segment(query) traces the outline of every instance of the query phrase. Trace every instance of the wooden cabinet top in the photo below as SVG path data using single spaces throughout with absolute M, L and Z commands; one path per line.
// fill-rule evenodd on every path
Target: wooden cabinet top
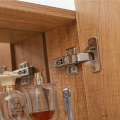
M 4 0 L 0 1 L 0 42 L 3 43 L 14 43 L 25 40 L 31 38 L 31 37 L 48 31 L 71 22 L 74 21 L 75 21 L 75 11 L 58 8 L 47 6 L 36 4 L 25 2 L 14 0 Z
M 75 11 L 58 8 L 52 7 L 36 4 L 25 2 L 14 0 L 2 0 L 4 1 L 0 1 L 0 28 L 16 29 L 21 30 L 34 31 L 45 32 L 50 30 L 59 26 L 61 26 L 74 20 L 75 20 Z

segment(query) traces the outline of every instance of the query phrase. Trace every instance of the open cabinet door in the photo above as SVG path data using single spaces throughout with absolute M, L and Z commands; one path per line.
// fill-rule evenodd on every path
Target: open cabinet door
M 79 37 L 80 45 L 80 52 L 84 52 L 85 49 L 88 44 L 88 39 L 92 37 L 96 37 L 98 38 L 100 53 L 102 71 L 98 73 L 92 73 L 91 68 L 83 63 L 82 65 L 83 71 L 83 75 L 85 86 L 86 95 L 88 110 L 89 119 L 92 120 L 120 120 L 120 46 L 120 15 L 120 1 L 118 0 L 75 0 L 76 11 L 77 17 L 77 25 Z

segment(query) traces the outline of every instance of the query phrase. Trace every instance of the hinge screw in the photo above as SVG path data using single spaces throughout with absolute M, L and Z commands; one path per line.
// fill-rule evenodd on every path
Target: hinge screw
M 69 73 L 71 73 L 71 67 L 68 68 Z
M 92 68 L 93 73 L 94 72 L 96 71 L 96 67 L 94 65 Z
M 93 39 L 90 39 L 89 42 L 89 44 L 92 44 L 93 43 Z

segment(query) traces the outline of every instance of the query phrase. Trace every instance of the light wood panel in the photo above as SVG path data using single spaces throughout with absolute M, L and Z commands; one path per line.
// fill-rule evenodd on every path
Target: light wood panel
M 87 98 L 87 102 L 89 118 L 91 120 L 120 120 L 120 105 L 119 107 L 120 101 L 120 51 L 120 46 L 119 48 L 120 42 L 120 21 L 119 23 L 120 17 L 120 1 L 118 0 L 89 0 L 75 0 L 76 11 L 77 19 L 77 25 L 79 34 L 80 44 L 80 49 L 82 53 L 86 47 L 88 43 L 88 39 L 92 37 L 98 37 L 99 46 L 100 50 L 100 54 L 102 67 L 102 71 L 98 73 L 92 73 L 90 67 L 85 66 L 83 62 L 82 68 L 83 66 L 83 75 L 85 83 L 86 94 Z
M 6 29 L 1 29 L 0 27 L 0 42 L 3 43 L 12 43 L 10 44 L 20 42 L 26 40 L 30 39 L 30 38 L 40 34 L 42 33 L 38 32 L 28 31 L 20 30 Z
M 69 88 L 71 91 L 72 98 L 72 102 L 74 117 L 75 120 L 88 120 L 87 111 L 87 107 L 86 102 L 84 85 L 83 76 L 81 65 L 79 65 L 79 74 L 75 75 L 68 75 L 66 69 L 62 70 L 61 68 L 54 68 L 53 65 L 53 59 L 60 57 L 65 56 L 65 49 L 72 47 L 77 47 L 77 51 L 79 51 L 79 44 L 77 30 L 76 26 L 76 22 L 73 22 L 65 26 L 57 28 L 51 31 L 45 33 L 46 37 L 47 51 L 48 56 L 48 60 L 50 75 L 50 81 L 53 83 L 57 83 L 58 96 L 59 102 L 59 110 L 60 114 L 59 116 L 59 120 L 64 120 L 65 118 L 65 114 L 63 104 L 63 99 L 62 92 L 64 88 Z
M 0 1 L 0 28 L 18 29 L 21 30 L 35 31 L 44 32 L 50 30 L 59 26 L 61 26 L 74 20 L 75 20 L 75 11 L 68 10 L 52 7 L 41 5 L 39 5 L 31 3 L 23 2 L 15 0 L 2 0 L 4 1 Z
M 35 72 L 42 72 L 43 76 L 43 78 L 45 81 L 46 82 L 48 81 L 46 80 L 50 81 L 48 80 L 49 78 L 50 77 L 46 75 L 49 75 L 45 72 L 48 70 L 46 70 L 47 68 L 45 62 L 46 57 L 45 59 L 44 46 L 44 41 L 42 33 L 41 35 L 36 36 L 28 40 L 18 43 L 13 45 L 12 48 L 13 50 L 11 51 L 15 52 L 11 55 L 14 57 L 13 62 L 14 66 L 14 70 L 19 69 L 19 64 L 23 62 L 28 61 L 29 65 L 29 66 L 33 66 L 35 68 L 34 71 Z M 20 80 L 17 80 L 17 86 L 16 86 L 18 90 L 21 90 L 22 89 L 21 82 Z M 33 85 L 33 79 L 31 79 L 31 85 Z

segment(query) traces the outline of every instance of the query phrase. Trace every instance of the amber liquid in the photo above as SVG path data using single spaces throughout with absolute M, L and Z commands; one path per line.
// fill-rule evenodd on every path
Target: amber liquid
M 31 118 L 35 120 L 48 120 L 52 118 L 53 118 L 54 114 L 55 114 L 55 110 L 51 111 L 45 111 L 33 113 L 30 113 Z

